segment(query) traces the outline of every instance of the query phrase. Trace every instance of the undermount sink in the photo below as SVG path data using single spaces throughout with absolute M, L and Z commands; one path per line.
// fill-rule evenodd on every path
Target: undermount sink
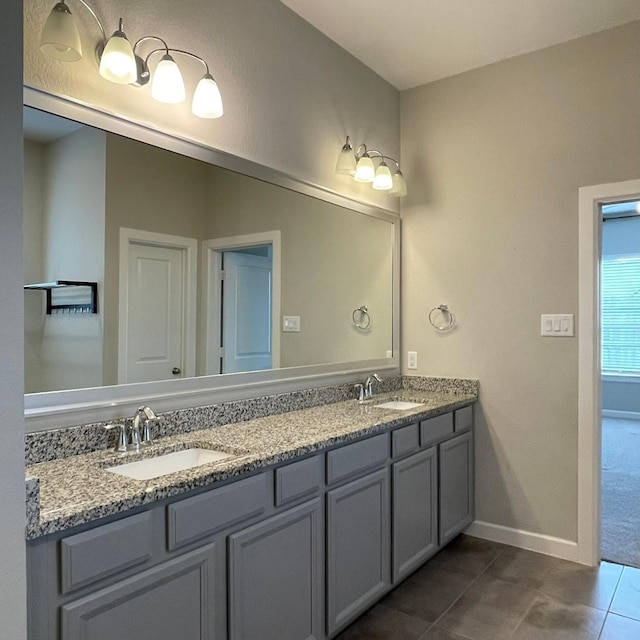
M 392 410 L 403 411 L 420 407 L 425 405 L 424 403 L 414 402 L 399 400 L 392 400 L 376 404 L 372 406 L 383 409 L 390 409 Z
M 147 480 L 184 470 L 234 457 L 234 455 L 226 452 L 211 449 L 197 448 L 191 448 L 144 459 L 134 462 L 126 463 L 106 468 L 104 470 L 138 480 Z

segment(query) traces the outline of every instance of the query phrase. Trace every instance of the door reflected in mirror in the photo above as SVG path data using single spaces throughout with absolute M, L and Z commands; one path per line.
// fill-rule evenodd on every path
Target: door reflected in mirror
M 143 381 L 390 358 L 392 349 L 394 225 L 383 217 L 365 214 L 182 155 L 25 107 L 24 202 L 25 284 L 62 280 L 98 282 L 98 313 L 47 314 L 44 292 L 25 290 L 25 385 L 27 394 Z M 366 305 L 371 321 L 365 330 L 353 321 L 354 310 Z

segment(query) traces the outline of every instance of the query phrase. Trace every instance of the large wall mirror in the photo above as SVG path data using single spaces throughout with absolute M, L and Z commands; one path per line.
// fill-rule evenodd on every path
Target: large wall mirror
M 391 213 L 355 202 L 256 165 L 33 90 L 25 90 L 24 133 L 25 406 L 28 430 L 114 417 L 142 399 L 173 408 L 238 397 L 254 392 L 309 386 L 309 378 L 321 384 L 369 368 L 398 370 L 398 217 Z

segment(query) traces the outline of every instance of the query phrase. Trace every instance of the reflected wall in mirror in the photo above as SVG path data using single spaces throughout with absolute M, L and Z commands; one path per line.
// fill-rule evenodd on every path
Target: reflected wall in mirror
M 25 290 L 25 386 L 28 393 L 284 367 L 292 367 L 390 358 L 392 352 L 394 225 L 382 216 L 368 215 L 182 155 L 25 107 L 24 224 L 25 284 L 64 279 L 98 282 L 98 314 L 46 314 L 44 292 Z M 354 325 L 353 312 L 366 305 L 372 324 L 365 330 Z

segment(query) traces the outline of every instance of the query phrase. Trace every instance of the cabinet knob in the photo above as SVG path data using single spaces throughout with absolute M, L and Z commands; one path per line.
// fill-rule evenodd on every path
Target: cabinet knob
M 172 370 L 172 374 L 175 375 L 180 375 L 181 373 L 181 369 L 178 367 L 174 367 Z

